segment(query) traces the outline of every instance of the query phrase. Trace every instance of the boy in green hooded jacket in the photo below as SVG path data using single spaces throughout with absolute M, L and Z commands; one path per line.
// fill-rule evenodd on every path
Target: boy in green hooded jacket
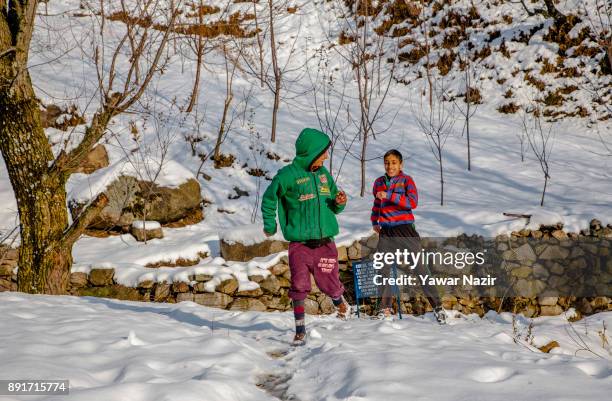
M 292 298 L 296 325 L 295 345 L 301 345 L 305 342 L 304 301 L 311 289 L 310 278 L 311 272 L 320 290 L 331 297 L 340 318 L 346 318 L 350 309 L 342 296 L 344 289 L 338 275 L 338 254 L 333 238 L 338 232 L 336 215 L 344 209 L 347 199 L 346 194 L 338 190 L 329 171 L 322 165 L 328 157 L 328 149 L 332 143 L 329 137 L 316 129 L 306 128 L 300 134 L 296 142 L 296 156 L 292 163 L 280 169 L 263 195 L 261 207 L 264 225 L 264 233 L 269 236 L 277 232 L 276 217 L 278 208 L 278 218 L 284 238 L 290 242 L 289 251 L 289 262 L 291 274 L 291 286 L 288 297 Z

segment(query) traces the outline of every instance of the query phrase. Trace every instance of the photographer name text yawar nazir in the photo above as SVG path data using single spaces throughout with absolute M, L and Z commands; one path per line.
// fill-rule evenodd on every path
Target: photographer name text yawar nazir
M 404 274 L 397 277 L 385 277 L 382 275 L 376 275 L 372 278 L 375 285 L 421 286 L 422 285 L 449 286 L 465 285 L 480 286 L 494 286 L 497 278 L 490 275 L 482 276 L 469 275 L 465 274 L 459 277 L 448 277 L 427 275 L 423 274 L 415 275 L 406 275 Z

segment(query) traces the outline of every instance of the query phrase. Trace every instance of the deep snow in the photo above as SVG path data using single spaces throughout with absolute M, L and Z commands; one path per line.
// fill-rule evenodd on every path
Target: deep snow
M 0 299 L 1 330 L 0 335 L 0 376 L 4 379 L 70 379 L 70 397 L 5 397 L 1 399 L 152 401 L 243 401 L 276 400 L 270 393 L 289 399 L 305 401 L 486 400 L 522 400 L 595 401 L 607 399 L 612 382 L 612 355 L 609 344 L 605 350 L 598 334 L 604 322 L 608 328 L 612 326 L 612 312 L 600 313 L 571 324 L 562 316 L 533 319 L 533 346 L 522 339 L 527 335 L 529 320 L 517 315 L 514 336 L 511 314 L 490 312 L 484 317 L 455 315 L 445 326 L 438 325 L 430 314 L 391 322 L 353 319 L 341 321 L 332 316 L 306 317 L 310 339 L 305 347 L 293 348 L 288 344 L 293 332 L 293 313 L 231 312 L 208 308 L 189 302 L 170 304 L 138 303 L 85 297 L 39 296 L 2 292 Z M 546 354 L 533 349 L 553 340 L 561 346 Z M 592 352 L 580 350 L 582 340 Z

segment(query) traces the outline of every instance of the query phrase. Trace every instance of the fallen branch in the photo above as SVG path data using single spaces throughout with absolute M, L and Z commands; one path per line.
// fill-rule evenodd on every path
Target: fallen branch
M 529 219 L 533 216 L 530 214 L 520 214 L 503 212 L 503 215 L 508 217 L 523 218 Z

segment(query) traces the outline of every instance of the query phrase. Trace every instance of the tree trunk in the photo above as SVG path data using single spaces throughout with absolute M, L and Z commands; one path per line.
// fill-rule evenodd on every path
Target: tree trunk
M 440 197 L 441 195 L 440 205 L 443 206 L 444 204 L 444 187 L 443 170 L 442 151 L 440 147 L 438 147 L 439 166 L 441 190 Z
M 540 206 L 542 207 L 544 204 L 544 199 L 546 191 L 548 178 L 549 177 L 547 173 L 545 173 L 545 178 L 543 190 L 541 198 L 541 202 Z
M 195 81 L 193 85 L 192 92 L 190 99 L 190 102 L 186 110 L 187 114 L 188 113 L 192 112 L 196 104 L 198 96 L 200 80 L 201 71 L 202 55 L 202 49 L 198 48 L 196 71 Z
M 202 35 L 198 32 L 194 33 L 197 37 L 195 42 L 196 54 L 196 74 L 189 105 L 186 110 L 187 113 L 191 113 L 197 102 L 199 90 L 201 72 L 203 55 L 204 51 L 204 45 Z M 197 12 L 198 12 L 198 23 L 200 27 L 204 23 L 202 7 L 203 9 L 203 4 L 202 0 L 200 0 Z
M 272 123 L 271 142 L 274 143 L 276 138 L 277 114 L 280 101 L 281 79 L 281 72 L 278 65 L 277 52 L 274 29 L 273 8 L 273 1 L 269 0 L 268 4 L 269 6 L 270 39 L 271 49 L 271 55 L 275 80 L 274 101 Z
M 255 27 L 258 47 L 259 55 L 259 61 L 260 67 L 259 71 L 260 85 L 262 89 L 264 86 L 264 67 L 263 46 L 261 36 L 261 31 L 258 22 L 257 9 L 256 5 L 258 0 L 253 0 L 253 10 L 255 23 Z
M 277 116 L 280 100 L 280 75 L 275 84 L 274 100 L 272 117 L 271 142 L 274 143 L 276 138 Z
M 471 102 L 471 87 L 470 72 L 469 55 L 468 57 L 468 64 L 466 67 L 466 78 L 465 76 L 466 84 L 466 125 L 467 147 L 467 167 L 468 171 L 471 171 L 471 160 L 470 137 L 470 129 L 469 122 L 470 124 Z
M 215 146 L 214 152 L 213 159 L 215 163 L 215 168 L 221 168 L 218 164 L 220 160 L 221 151 L 220 151 L 224 133 L 225 133 L 225 129 L 228 111 L 232 101 L 233 97 L 232 93 L 228 93 L 224 103 L 224 107 L 221 121 Z
M 366 157 L 367 144 L 367 141 L 368 135 L 367 131 L 363 131 L 363 136 L 361 154 L 360 164 L 361 170 L 361 181 L 360 196 L 364 198 L 366 185 L 365 182 Z M 362 120 L 362 125 L 363 123 L 363 118 Z
M 608 60 L 609 65 L 609 69 L 612 75 L 612 39 L 611 37 L 605 45 L 604 45 L 606 52 Z
M 467 167 L 468 171 L 471 171 L 471 158 L 470 137 L 470 128 L 469 124 L 470 120 L 470 106 L 469 101 L 468 99 L 467 110 L 466 125 L 467 145 L 467 155 L 468 163 Z
M 0 91 L 0 147 L 17 202 L 20 221 L 21 246 L 19 254 L 18 289 L 23 292 L 34 293 L 63 294 L 67 291 L 72 261 L 71 250 L 72 244 L 66 245 L 63 240 L 64 231 L 68 228 L 68 215 L 66 205 L 66 193 L 62 177 L 48 175 L 48 165 L 53 159 L 53 155 L 40 121 L 39 105 L 35 97 L 27 71 L 22 71 L 11 87 L 2 84 Z

